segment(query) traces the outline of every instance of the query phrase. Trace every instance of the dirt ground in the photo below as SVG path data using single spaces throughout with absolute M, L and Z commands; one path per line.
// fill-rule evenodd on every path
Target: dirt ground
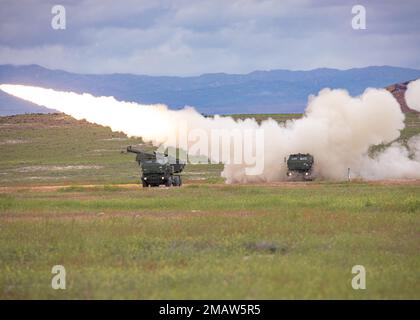
M 298 188 L 307 187 L 314 187 L 322 185 L 323 182 L 287 182 L 283 181 L 277 182 L 260 183 L 236 184 L 209 184 L 204 181 L 198 181 L 195 180 L 191 181 L 187 181 L 183 184 L 184 186 L 204 184 L 210 187 L 215 188 L 230 186 L 244 186 L 248 185 L 266 187 Z M 89 188 L 104 187 L 103 184 L 69 184 L 65 185 L 61 185 L 17 186 L 0 186 L 0 193 L 11 193 L 21 191 L 50 192 L 57 191 L 61 189 L 73 187 Z M 362 182 L 371 185 L 420 185 L 420 179 L 402 179 L 400 180 L 382 180 L 368 181 Z M 138 184 L 113 184 L 110 186 L 125 189 L 138 189 L 143 187 Z M 360 181 L 356 181 L 355 183 L 363 183 Z M 166 188 L 162 186 L 159 188 Z

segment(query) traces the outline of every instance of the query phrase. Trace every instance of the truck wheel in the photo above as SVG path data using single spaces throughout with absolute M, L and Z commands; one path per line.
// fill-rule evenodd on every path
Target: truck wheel
M 149 186 L 147 182 L 143 181 L 142 180 L 142 184 L 143 188 L 147 188 Z
M 166 187 L 171 187 L 172 185 L 172 178 L 170 177 L 169 176 L 165 184 Z
M 179 188 L 182 184 L 182 181 L 181 176 L 178 176 L 178 186 Z
M 173 179 L 173 186 L 180 186 L 180 177 L 178 176 L 174 176 Z

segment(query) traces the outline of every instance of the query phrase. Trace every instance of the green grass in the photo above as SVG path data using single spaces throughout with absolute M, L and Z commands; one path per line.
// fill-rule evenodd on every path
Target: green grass
M 224 185 L 220 177 L 221 166 L 190 166 L 185 176 L 188 183 L 181 188 L 142 188 L 123 184 L 138 182 L 138 168 L 132 156 L 119 153 L 120 149 L 139 140 L 125 140 L 123 135 L 113 133 L 108 129 L 75 121 L 62 115 L 46 116 L 27 115 L 13 118 L 0 118 L 0 141 L 21 139 L 27 142 L 0 144 L 0 187 L 7 187 L 0 190 L 0 299 L 99 299 L 104 298 L 161 299 L 289 299 L 293 298 L 334 299 L 420 299 L 420 184 L 415 182 L 394 184 L 357 182 L 345 183 L 321 182 L 268 185 Z M 63 264 L 67 273 L 67 290 L 51 289 L 51 267 Z M 367 290 L 356 290 L 351 287 L 353 265 L 364 265 L 367 272 Z M 81 166 L 98 165 L 97 169 L 56 169 L 62 166 Z M 41 166 L 44 171 L 17 170 L 28 166 Z M 58 185 L 53 189 L 35 187 L 39 185 Z M 415 124 L 405 136 L 419 131 Z M 415 123 L 418 118 L 409 118 L 410 123 Z M 262 244 L 267 244 L 274 250 L 268 250 Z
M 77 121 L 67 116 L 61 114 L 45 115 L 30 115 L 0 117 L 0 186 L 13 185 L 62 185 L 82 183 L 101 184 L 116 184 L 139 183 L 139 170 L 138 165 L 133 154 L 122 153 L 128 145 L 135 145 L 142 144 L 142 148 L 148 150 L 152 149 L 152 145 L 144 144 L 140 138 L 127 138 L 123 133 L 114 133 L 108 128 L 90 124 L 84 121 Z M 214 180 L 220 177 L 222 165 L 197 165 L 188 166 L 183 179 L 203 181 L 207 179 Z
M 234 298 L 414 298 L 418 299 L 420 290 L 419 258 L 420 206 L 419 185 L 385 186 L 362 184 L 324 184 L 312 184 L 304 188 L 272 187 L 191 185 L 180 189 L 139 189 L 73 188 L 51 192 L 17 191 L 0 196 L 1 231 L 0 236 L 0 298 Z M 54 264 L 64 265 L 67 272 L 68 289 L 63 292 L 50 289 L 51 269 Z M 352 265 L 363 264 L 367 270 L 367 291 L 355 291 L 350 286 Z M 274 252 L 259 251 L 248 245 L 267 242 L 281 249 Z
M 173 212 L 197 210 L 209 212 L 218 211 L 226 212 L 263 210 L 263 212 L 296 209 L 340 211 L 357 212 L 361 210 L 377 212 L 417 212 L 420 207 L 420 199 L 416 195 L 420 188 L 416 185 L 406 186 L 400 190 L 398 186 L 386 186 L 351 184 L 344 183 L 318 184 L 314 184 L 305 188 L 263 187 L 258 186 L 234 186 L 188 185 L 183 188 L 126 190 L 122 188 L 110 186 L 98 186 L 92 187 L 72 186 L 60 189 L 55 192 L 19 192 L 8 194 L 0 194 L 0 209 L 4 214 L 13 213 L 75 213 L 99 210 L 113 212 L 129 212 L 141 210 L 164 212 Z

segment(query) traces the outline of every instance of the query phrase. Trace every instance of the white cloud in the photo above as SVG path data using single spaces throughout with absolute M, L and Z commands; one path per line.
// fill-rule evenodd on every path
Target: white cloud
M 412 32 L 418 8 L 414 2 L 376 4 L 368 6 L 368 28 L 365 32 L 351 30 L 351 3 L 323 1 L 321 6 L 313 1 L 254 1 L 250 0 L 224 1 L 137 1 L 131 0 L 123 2 L 86 0 L 82 1 L 62 1 L 67 8 L 67 29 L 63 32 L 52 30 L 49 25 L 49 2 L 45 1 L 28 8 L 20 2 L 1 3 L 0 26 L 4 31 L 0 36 L 0 63 L 24 64 L 33 63 L 48 67 L 83 73 L 128 72 L 134 73 L 186 75 L 213 72 L 245 73 L 258 69 L 308 69 L 320 67 L 344 68 L 386 64 L 420 68 L 420 33 Z

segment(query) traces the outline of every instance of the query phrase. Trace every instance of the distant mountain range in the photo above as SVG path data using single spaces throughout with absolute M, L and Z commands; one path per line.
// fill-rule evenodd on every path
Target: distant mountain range
M 301 113 L 304 109 L 309 95 L 318 93 L 320 89 L 327 87 L 334 88 L 345 88 L 353 95 L 361 94 L 367 87 L 384 87 L 414 79 L 420 78 L 420 70 L 387 66 L 376 66 L 343 70 L 323 68 L 306 71 L 274 70 L 268 71 L 256 71 L 246 74 L 234 74 L 216 73 L 190 77 L 156 76 L 125 74 L 115 74 L 93 75 L 71 73 L 59 70 L 50 70 L 37 65 L 14 66 L 10 65 L 0 65 L 0 83 L 11 83 L 31 85 L 52 88 L 57 90 L 72 91 L 80 93 L 87 92 L 97 96 L 114 96 L 117 100 L 134 101 L 145 104 L 160 103 L 166 104 L 172 109 L 178 109 L 187 105 L 194 106 L 200 112 L 207 114 L 266 113 Z M 37 112 L 49 112 L 50 110 L 25 102 L 0 92 L 0 115 L 6 115 Z

